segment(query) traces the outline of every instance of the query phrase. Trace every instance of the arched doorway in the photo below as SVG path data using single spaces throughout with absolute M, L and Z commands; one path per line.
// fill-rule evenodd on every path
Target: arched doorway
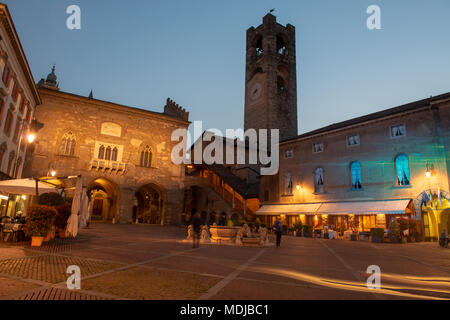
M 91 220 L 95 221 L 111 221 L 117 217 L 118 208 L 119 192 L 118 187 L 114 183 L 110 181 L 105 178 L 97 178 L 89 184 L 88 189 L 88 195 L 90 198 L 92 203 Z
M 135 219 L 138 223 L 153 224 L 164 224 L 165 202 L 165 194 L 162 188 L 154 184 L 148 184 L 139 188 L 135 194 L 136 202 L 134 211 L 135 213 Z
M 450 200 L 447 192 L 439 190 L 430 190 L 426 192 L 426 195 L 423 193 L 416 198 L 415 202 L 420 205 L 420 209 L 422 214 L 422 218 L 424 231 L 424 241 L 437 241 L 441 233 L 445 230 L 449 233 L 450 225 Z

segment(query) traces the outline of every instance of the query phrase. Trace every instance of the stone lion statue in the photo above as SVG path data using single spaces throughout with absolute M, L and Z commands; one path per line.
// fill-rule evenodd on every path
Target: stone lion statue
M 186 240 L 192 240 L 193 238 L 194 228 L 193 230 L 193 226 L 192 224 L 188 226 L 188 234 Z
M 269 243 L 268 232 L 267 228 L 260 226 L 258 230 L 258 232 L 260 236 L 260 245 L 264 245 Z
M 207 225 L 203 225 L 201 228 L 200 241 L 203 242 L 210 242 L 210 236 L 209 231 Z
M 242 240 L 243 235 L 244 237 L 244 228 L 240 228 L 237 233 L 236 236 L 235 244 L 240 246 L 243 245 Z

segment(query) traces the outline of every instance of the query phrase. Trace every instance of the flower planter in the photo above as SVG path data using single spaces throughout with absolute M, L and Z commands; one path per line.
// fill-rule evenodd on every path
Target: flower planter
M 304 233 L 304 237 L 308 237 L 311 238 L 312 236 L 312 234 L 308 233 Z
M 355 234 L 351 234 L 350 236 L 350 240 L 353 241 L 357 241 L 357 235 Z
M 382 243 L 383 241 L 383 239 L 379 237 L 376 237 L 372 236 L 371 241 L 374 243 Z
M 50 232 L 45 236 L 43 241 L 46 242 L 50 241 L 51 237 L 51 232 Z
M 302 232 L 301 231 L 297 231 L 296 233 L 296 237 L 301 237 L 302 236 Z
M 45 237 L 39 236 L 33 236 L 31 242 L 31 246 L 34 247 L 38 247 L 42 246 L 42 245 L 44 238 Z

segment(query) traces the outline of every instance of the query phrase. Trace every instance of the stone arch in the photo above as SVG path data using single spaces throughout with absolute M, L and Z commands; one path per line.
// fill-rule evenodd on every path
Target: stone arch
M 153 183 L 148 183 L 143 185 L 137 190 L 135 194 L 136 204 L 136 216 L 135 218 L 138 223 L 155 224 L 164 224 L 167 197 L 166 190 L 161 186 L 157 184 Z
M 442 206 L 438 199 L 437 190 L 426 190 L 427 194 L 431 194 L 433 201 L 433 206 L 430 205 L 429 199 L 427 199 L 427 204 L 425 207 L 424 192 L 420 193 L 414 200 L 414 205 L 417 216 L 414 218 L 422 220 L 423 225 L 424 239 L 426 241 L 437 241 L 440 235 L 445 228 L 448 234 L 449 233 L 450 225 L 450 198 L 448 192 L 443 190 L 440 190 Z
M 115 220 L 116 222 L 118 218 L 118 214 L 120 195 L 120 190 L 116 183 L 113 182 L 107 178 L 103 177 L 99 177 L 92 180 L 88 185 L 87 189 L 88 195 L 92 202 L 92 206 L 90 214 L 93 220 L 110 221 Z

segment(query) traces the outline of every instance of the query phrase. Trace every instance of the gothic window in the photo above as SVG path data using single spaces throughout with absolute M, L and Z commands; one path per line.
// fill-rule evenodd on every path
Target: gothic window
M 401 125 L 391 126 L 390 131 L 391 138 L 395 138 L 399 137 L 406 136 L 406 128 L 404 124 Z
M 105 148 L 102 144 L 99 149 L 98 155 L 98 159 L 104 159 L 105 152 Z
M 409 162 L 408 157 L 404 154 L 399 154 L 395 159 L 395 168 L 397 184 L 399 186 L 406 186 L 410 185 L 410 181 Z
M 324 180 L 323 169 L 319 167 L 315 171 L 315 192 L 323 192 Z
M 151 167 L 152 157 L 152 153 L 150 148 L 148 147 L 150 146 L 146 146 L 141 152 L 140 159 L 140 166 L 149 168 Z
M 359 162 L 354 162 L 350 164 L 352 190 L 358 190 L 362 189 L 361 169 L 361 166 Z
M 112 151 L 112 159 L 110 160 L 114 161 L 117 161 L 118 155 L 118 151 L 117 147 L 114 147 Z
M 76 141 L 75 137 L 72 132 L 68 132 L 62 137 L 59 153 L 60 155 L 73 156 L 74 156 L 75 153 Z
M 285 194 L 288 195 L 292 195 L 293 193 L 293 180 L 292 175 L 293 174 L 289 173 L 285 176 Z
M 104 159 L 107 160 L 111 160 L 111 147 L 109 146 L 106 148 L 105 157 Z

